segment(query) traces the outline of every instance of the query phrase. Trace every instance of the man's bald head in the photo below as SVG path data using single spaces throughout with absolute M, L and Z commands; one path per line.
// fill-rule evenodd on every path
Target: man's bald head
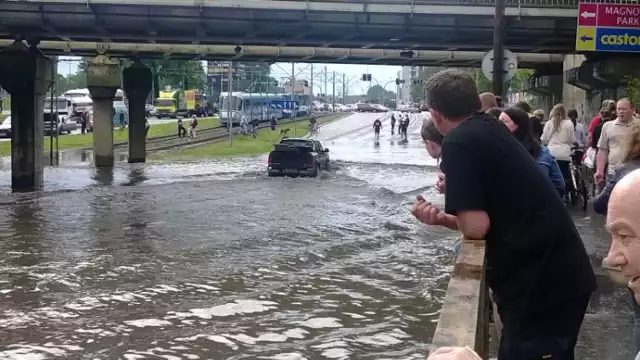
M 481 102 L 482 107 L 482 111 L 485 111 L 489 109 L 494 107 L 498 107 L 496 96 L 493 94 L 488 92 L 484 92 L 479 95 Z
M 629 208 L 633 210 L 635 208 L 636 212 L 640 215 L 640 169 L 633 171 L 622 178 L 615 186 L 611 194 L 608 207 L 608 214 L 610 214 L 613 209 L 616 216 L 617 214 L 616 210 L 626 209 Z M 640 216 L 638 216 L 637 220 L 640 224 Z M 607 221 L 609 223 L 609 215 Z
M 611 194 L 608 206 L 606 225 L 607 229 L 611 235 L 611 246 L 605 262 L 611 266 L 620 268 L 624 277 L 632 280 L 629 286 L 634 292 L 636 299 L 640 299 L 640 253 L 640 207 L 640 168 L 624 176 L 615 186 Z

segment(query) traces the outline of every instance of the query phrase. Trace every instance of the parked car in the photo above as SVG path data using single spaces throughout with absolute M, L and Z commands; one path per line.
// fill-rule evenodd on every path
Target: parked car
M 4 120 L 0 126 L 0 136 L 9 137 L 11 137 L 11 116 L 7 116 Z
M 297 138 L 285 138 L 274 146 L 274 150 L 270 152 L 268 160 L 268 176 L 272 177 L 277 176 L 307 176 L 316 177 L 321 169 L 328 170 L 330 166 L 329 149 L 323 147 L 321 143 L 315 139 Z
M 48 113 L 44 113 L 44 135 L 51 135 L 56 133 L 60 135 L 65 134 L 69 134 L 73 131 L 79 128 L 79 126 L 75 119 L 69 119 L 65 117 L 61 116 L 54 112 L 52 117 L 51 112 L 46 112 Z

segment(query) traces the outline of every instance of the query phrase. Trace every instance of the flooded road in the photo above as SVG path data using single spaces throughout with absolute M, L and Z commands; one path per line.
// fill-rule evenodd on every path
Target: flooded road
M 356 114 L 321 128 L 318 138 L 330 149 L 334 170 L 315 179 L 266 178 L 266 157 L 165 164 L 119 164 L 114 171 L 97 171 L 79 163 L 45 170 L 46 191 L 39 194 L 3 195 L 0 203 L 0 359 L 311 359 L 425 359 L 451 269 L 452 245 L 458 234 L 417 224 L 407 211 L 414 195 L 420 193 L 438 203 L 444 200 L 431 189 L 436 177 L 434 160 L 428 159 L 418 135 L 422 119 L 414 115 L 406 144 L 390 134 L 386 117 L 380 142 L 373 142 L 373 114 Z M 594 301 L 594 313 L 586 318 L 597 326 L 583 335 L 583 359 L 623 359 L 626 343 L 609 341 L 608 349 L 598 326 L 604 321 L 608 336 L 627 337 L 630 317 L 621 312 L 623 293 L 613 287 Z M 575 216 L 583 232 L 591 237 L 592 253 L 603 251 L 589 217 Z M 0 191 L 9 192 L 10 173 L 0 171 Z

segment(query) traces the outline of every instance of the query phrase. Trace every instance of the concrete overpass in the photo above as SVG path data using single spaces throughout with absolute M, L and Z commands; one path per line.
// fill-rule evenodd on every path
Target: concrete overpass
M 144 58 L 167 57 L 183 59 L 253 61 L 264 62 L 283 62 L 348 63 L 376 65 L 403 65 L 479 67 L 486 52 L 478 51 L 438 51 L 414 50 L 411 59 L 401 55 L 402 50 L 388 49 L 379 49 L 277 46 L 270 46 L 198 45 L 180 45 L 137 43 L 68 42 L 62 41 L 43 41 L 37 46 L 42 52 L 49 55 L 76 56 L 95 56 L 100 52 L 117 57 L 137 57 Z M 563 56 L 559 54 L 517 53 L 520 68 L 534 68 L 542 64 L 555 64 L 561 67 Z M 14 40 L 0 40 L 0 49 L 10 46 Z
M 494 23 L 494 0 L 243 0 L 142 0 L 133 2 L 106 0 L 28 0 L 18 1 L 0 0 L 0 38 L 12 39 L 18 36 L 54 40 L 92 42 L 139 42 L 173 44 L 222 44 L 354 48 L 486 51 L 491 48 Z M 577 9 L 577 0 L 507 0 L 505 46 L 514 52 L 567 53 L 574 50 Z

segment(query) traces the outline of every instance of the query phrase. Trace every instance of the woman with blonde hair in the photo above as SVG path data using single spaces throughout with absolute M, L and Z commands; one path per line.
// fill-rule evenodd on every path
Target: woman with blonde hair
M 563 104 L 558 104 L 554 106 L 549 115 L 549 120 L 545 124 L 541 138 L 541 143 L 547 147 L 555 159 L 565 180 L 566 189 L 566 193 L 570 194 L 574 191 L 570 173 L 570 165 L 573 145 L 576 141 L 573 123 L 567 117 L 567 111 Z

